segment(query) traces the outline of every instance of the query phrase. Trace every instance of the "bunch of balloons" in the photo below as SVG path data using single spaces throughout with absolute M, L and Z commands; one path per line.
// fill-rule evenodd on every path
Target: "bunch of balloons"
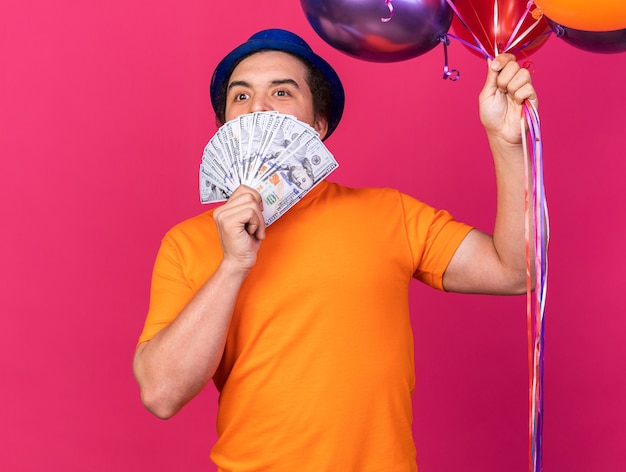
M 447 44 L 449 36 L 456 38 L 476 54 L 486 57 L 493 57 L 502 52 L 511 52 L 524 58 L 542 46 L 552 33 L 571 45 L 592 52 L 606 53 L 626 51 L 626 0 L 301 0 L 301 5 L 310 24 L 320 37 L 333 47 L 356 58 L 374 62 L 392 62 L 410 59 L 426 53 L 441 43 Z

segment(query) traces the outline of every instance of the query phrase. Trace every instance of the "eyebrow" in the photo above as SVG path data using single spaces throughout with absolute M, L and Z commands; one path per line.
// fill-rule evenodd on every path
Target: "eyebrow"
M 299 84 L 295 80 L 291 79 L 277 79 L 270 82 L 269 85 L 271 87 L 279 85 L 291 85 L 299 89 Z M 238 80 L 240 81 L 235 81 L 231 82 L 228 86 L 229 92 L 233 88 L 239 86 L 251 88 L 250 83 L 242 80 Z

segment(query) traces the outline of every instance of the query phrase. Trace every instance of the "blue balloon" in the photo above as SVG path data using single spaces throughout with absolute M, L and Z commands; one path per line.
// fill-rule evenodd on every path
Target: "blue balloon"
M 453 17 L 453 11 L 445 0 L 302 0 L 301 5 L 308 21 L 319 36 L 331 46 L 349 55 L 363 60 L 375 62 L 397 62 L 417 57 L 429 51 L 439 44 L 450 28 Z

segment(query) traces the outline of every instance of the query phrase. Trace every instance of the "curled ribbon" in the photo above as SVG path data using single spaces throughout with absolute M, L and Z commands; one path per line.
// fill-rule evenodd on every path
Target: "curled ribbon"
M 443 80 L 448 79 L 452 81 L 457 81 L 460 77 L 460 72 L 456 69 L 449 69 L 448 62 L 448 55 L 447 48 L 450 43 L 446 33 L 438 39 L 443 43 L 444 57 L 444 65 Z
M 392 18 L 394 9 L 392 4 L 392 0 L 385 0 L 385 3 L 389 10 L 389 17 L 385 18 L 381 18 L 381 21 L 387 23 L 385 22 L 389 22 Z

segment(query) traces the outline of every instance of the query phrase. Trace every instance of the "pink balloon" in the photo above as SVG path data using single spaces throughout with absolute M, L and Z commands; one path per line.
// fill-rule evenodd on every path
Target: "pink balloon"
M 301 0 L 301 5 L 310 24 L 322 39 L 335 48 L 356 58 L 374 62 L 392 62 L 410 59 L 426 53 L 435 47 L 449 30 L 453 17 L 453 13 L 446 0 Z

